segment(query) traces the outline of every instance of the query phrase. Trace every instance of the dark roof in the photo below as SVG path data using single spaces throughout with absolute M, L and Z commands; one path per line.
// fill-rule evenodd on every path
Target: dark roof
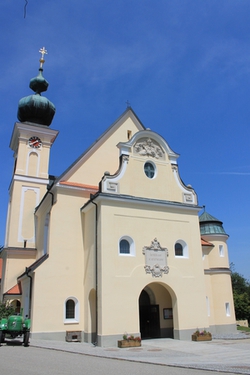
M 200 231 L 201 235 L 218 234 L 222 234 L 226 235 L 226 233 L 223 227 L 223 222 L 214 217 L 205 211 L 200 215 L 199 219 L 200 223 Z
M 25 272 L 18 277 L 18 279 L 31 272 L 32 272 L 42 264 L 49 256 L 49 254 L 45 254 L 41 257 L 28 267 L 27 266 Z

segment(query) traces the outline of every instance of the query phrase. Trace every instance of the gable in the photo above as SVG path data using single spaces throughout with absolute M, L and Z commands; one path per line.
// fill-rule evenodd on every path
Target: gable
M 113 175 L 106 174 L 102 180 L 101 188 L 103 192 L 140 197 L 150 199 L 154 199 L 196 205 L 197 203 L 197 198 L 196 194 L 192 188 L 184 185 L 179 175 L 177 160 L 179 155 L 174 152 L 160 135 L 149 130 L 142 130 L 137 133 L 127 142 L 121 142 L 117 145 L 120 150 L 121 160 L 120 167 L 117 173 Z
M 135 114 L 131 108 L 127 108 L 127 110 L 102 134 L 58 179 L 58 183 L 64 185 L 79 186 L 79 184 L 97 187 L 102 177 L 106 171 L 114 173 L 118 170 L 119 164 L 119 151 L 116 146 L 121 141 L 126 142 L 137 132 L 145 128 Z

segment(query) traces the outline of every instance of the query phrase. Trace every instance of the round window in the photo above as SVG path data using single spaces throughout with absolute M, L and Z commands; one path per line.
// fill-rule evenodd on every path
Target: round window
M 144 171 L 147 177 L 152 179 L 155 175 L 155 167 L 152 163 L 148 162 L 146 162 L 144 166 Z

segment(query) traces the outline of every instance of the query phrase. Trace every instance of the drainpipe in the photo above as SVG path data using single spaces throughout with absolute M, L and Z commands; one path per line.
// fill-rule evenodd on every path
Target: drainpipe
M 30 280 L 30 284 L 29 297 L 29 314 L 28 314 L 29 316 L 27 317 L 31 318 L 31 309 L 32 295 L 32 291 L 33 281 L 32 276 L 29 275 L 30 270 L 28 269 L 30 268 L 26 267 L 25 273 Z
M 98 250 L 97 252 L 98 247 L 97 243 L 98 237 L 97 229 L 98 221 L 98 205 L 93 201 L 94 197 L 94 195 L 90 194 L 90 199 L 91 203 L 95 205 L 95 247 L 96 265 L 95 276 L 96 288 L 96 339 L 94 343 L 92 343 L 96 346 L 98 343 Z
M 54 194 L 53 193 L 49 191 L 48 194 L 51 194 L 51 208 L 54 204 Z

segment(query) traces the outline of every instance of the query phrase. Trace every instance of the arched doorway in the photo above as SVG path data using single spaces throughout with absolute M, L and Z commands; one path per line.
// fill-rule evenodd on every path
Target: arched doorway
M 159 283 L 151 283 L 144 288 L 141 293 L 139 297 L 139 309 L 140 329 L 141 337 L 142 339 L 159 338 L 173 338 L 173 321 L 172 304 L 172 300 L 171 296 L 169 292 L 165 286 Z
M 11 304 L 14 308 L 15 310 L 15 314 L 20 314 L 21 310 L 21 304 L 19 300 L 13 300 L 11 303 Z

